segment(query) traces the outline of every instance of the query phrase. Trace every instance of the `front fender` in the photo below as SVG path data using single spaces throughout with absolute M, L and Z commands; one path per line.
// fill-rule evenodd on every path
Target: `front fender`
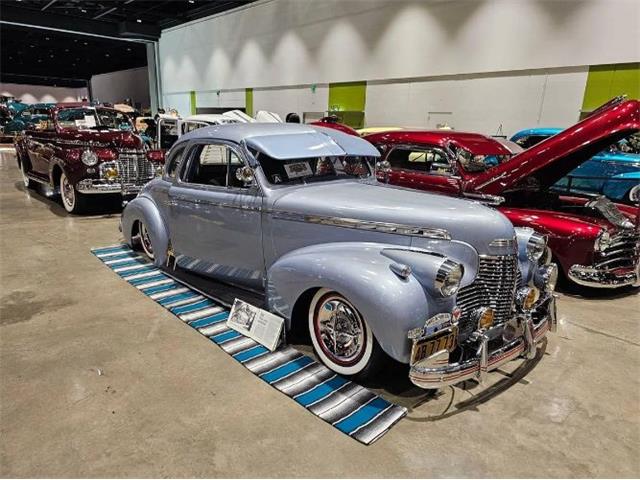
M 150 235 L 154 251 L 155 265 L 160 266 L 166 263 L 169 240 L 168 230 L 155 203 L 149 197 L 143 196 L 138 196 L 126 205 L 121 217 L 122 231 L 126 242 L 129 246 L 133 246 L 132 240 L 135 222 L 140 221 L 144 222 Z
M 410 343 L 407 337 L 408 330 L 424 325 L 425 321 L 436 313 L 450 312 L 454 305 L 453 297 L 445 298 L 432 296 L 412 273 L 406 278 L 401 278 L 390 269 L 393 259 L 383 254 L 384 249 L 399 249 L 397 245 L 370 243 L 341 242 L 309 246 L 289 253 L 281 257 L 268 269 L 266 295 L 269 309 L 283 316 L 291 326 L 293 309 L 298 299 L 307 291 L 323 287 L 342 293 L 361 312 L 384 351 L 393 358 L 404 363 L 409 363 Z M 308 321 L 306 316 L 299 321 Z

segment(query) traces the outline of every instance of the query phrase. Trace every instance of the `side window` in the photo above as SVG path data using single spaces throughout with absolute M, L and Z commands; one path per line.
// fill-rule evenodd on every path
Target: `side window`
M 187 170 L 183 173 L 183 182 L 195 184 L 214 186 L 230 186 L 237 187 L 241 186 L 235 177 L 235 171 L 243 165 L 241 160 L 229 146 L 218 144 L 202 144 L 194 146 L 190 151 L 189 156 L 190 160 Z
M 417 171 L 428 173 L 450 175 L 454 173 L 450 163 L 446 152 L 442 149 L 435 147 L 416 148 L 404 147 L 399 147 L 392 150 L 386 159 L 390 162 L 392 168 L 399 169 Z
M 171 151 L 170 152 L 170 157 L 167 164 L 166 171 L 166 176 L 173 179 L 176 177 L 176 174 L 179 163 L 185 149 L 185 145 L 181 145 Z

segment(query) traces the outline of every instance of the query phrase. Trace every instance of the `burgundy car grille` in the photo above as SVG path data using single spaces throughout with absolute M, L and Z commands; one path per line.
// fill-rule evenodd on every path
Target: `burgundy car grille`
M 510 317 L 513 305 L 515 291 L 521 278 L 516 255 L 506 255 L 504 256 L 481 256 L 479 262 L 479 269 L 477 277 L 472 284 L 460 289 L 457 296 L 457 305 L 462 311 L 459 323 L 461 339 L 466 339 L 477 327 L 472 317 L 473 310 L 482 307 L 490 307 L 494 309 L 495 315 L 494 325 L 507 321 Z
M 144 152 L 133 150 L 120 150 L 117 162 L 120 180 L 123 185 L 143 185 L 155 177 L 155 166 L 147 158 Z
M 604 251 L 599 253 L 596 258 L 595 267 L 610 270 L 614 270 L 620 268 L 632 268 L 637 264 L 640 253 L 640 235 L 634 230 L 629 230 L 612 236 L 609 246 Z

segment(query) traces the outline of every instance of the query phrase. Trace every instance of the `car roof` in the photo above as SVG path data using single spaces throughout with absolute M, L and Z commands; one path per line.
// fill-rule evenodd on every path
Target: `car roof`
M 235 123 L 237 124 L 216 125 L 195 130 L 180 137 L 178 143 L 193 140 L 220 140 L 246 144 L 249 147 L 275 159 L 312 158 L 310 157 L 351 155 L 376 157 L 380 154 L 370 143 L 358 137 L 346 134 L 337 130 L 300 124 L 286 123 Z
M 511 137 L 511 141 L 514 141 L 524 137 L 535 135 L 538 136 L 551 136 L 556 134 L 562 131 L 562 128 L 552 127 L 535 127 L 537 128 L 532 128 L 521 130 L 516 133 Z
M 462 132 L 451 130 L 400 130 L 396 131 L 388 131 L 364 136 L 365 139 L 375 144 L 379 143 L 406 144 L 424 144 L 435 145 L 445 148 L 450 142 L 469 151 L 477 155 L 503 155 L 511 153 L 509 149 L 500 142 L 491 137 L 476 133 Z

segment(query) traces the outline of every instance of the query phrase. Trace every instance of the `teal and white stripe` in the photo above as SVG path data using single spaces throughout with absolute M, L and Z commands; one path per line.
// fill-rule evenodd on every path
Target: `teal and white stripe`
M 406 415 L 406 408 L 390 403 L 367 389 L 341 377 L 308 356 L 289 346 L 283 347 L 273 352 L 249 338 L 227 327 L 226 322 L 229 312 L 227 308 L 169 276 L 125 245 L 110 246 L 91 250 L 105 265 L 143 293 L 170 311 L 181 320 L 211 340 L 258 377 L 294 400 L 309 411 L 351 437 L 365 444 L 370 444 L 382 436 L 399 420 Z

